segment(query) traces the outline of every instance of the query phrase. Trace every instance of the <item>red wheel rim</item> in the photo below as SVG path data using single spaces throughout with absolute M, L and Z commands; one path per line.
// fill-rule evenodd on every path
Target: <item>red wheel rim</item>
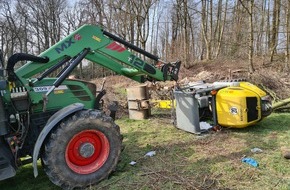
M 109 142 L 106 136 L 102 132 L 94 130 L 84 130 L 73 136 L 66 148 L 65 158 L 68 166 L 71 169 L 75 172 L 81 174 L 88 174 L 92 173 L 96 171 L 104 164 L 107 159 L 109 155 L 110 147 Z

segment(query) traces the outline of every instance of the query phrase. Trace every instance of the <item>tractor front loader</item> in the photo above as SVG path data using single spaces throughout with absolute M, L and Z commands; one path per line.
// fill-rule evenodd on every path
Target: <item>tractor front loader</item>
M 177 80 L 180 66 L 180 62 L 172 63 L 165 63 L 157 57 L 96 26 L 84 25 L 56 44 L 38 56 L 21 53 L 14 54 L 9 58 L 5 69 L 2 59 L 0 71 L 0 89 L 1 93 L 0 104 L 0 181 L 16 175 L 16 170 L 24 164 L 33 163 L 35 178 L 38 174 L 37 163 L 40 158 L 43 167 L 50 180 L 55 184 L 65 189 L 84 188 L 91 185 L 96 184 L 109 175 L 115 169 L 120 156 L 122 140 L 119 127 L 114 123 L 114 119 L 104 114 L 100 109 L 100 101 L 105 92 L 101 92 L 96 96 L 96 85 L 82 80 L 68 79 L 68 77 L 83 59 L 93 62 L 138 82 L 155 81 Z M 131 49 L 157 62 L 162 63 L 162 67 L 157 67 L 144 61 L 134 54 Z M 14 71 L 15 65 L 20 61 L 29 61 L 24 65 Z M 48 77 L 53 73 L 59 72 L 54 78 Z

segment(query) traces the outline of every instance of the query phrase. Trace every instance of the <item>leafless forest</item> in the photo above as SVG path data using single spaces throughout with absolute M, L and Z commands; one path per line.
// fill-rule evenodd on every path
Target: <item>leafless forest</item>
M 0 0 L 1 47 L 6 59 L 14 53 L 23 52 L 38 54 L 48 48 L 74 30 L 84 24 L 94 24 L 101 25 L 107 30 L 156 55 L 167 61 L 181 60 L 187 69 L 197 62 L 204 60 L 213 60 L 221 57 L 232 59 L 247 59 L 249 72 L 254 72 L 253 57 L 260 56 L 266 62 L 272 64 L 278 56 L 285 63 L 283 67 L 286 72 L 289 67 L 290 17 L 290 0 L 284 0 L 78 0 L 74 1 L 64 0 Z

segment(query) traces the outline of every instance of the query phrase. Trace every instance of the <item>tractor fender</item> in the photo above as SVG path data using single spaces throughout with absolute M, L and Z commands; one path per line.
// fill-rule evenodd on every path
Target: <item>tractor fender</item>
M 38 158 L 41 147 L 45 139 L 51 130 L 63 119 L 69 115 L 80 110 L 84 109 L 84 105 L 80 103 L 75 103 L 61 109 L 55 113 L 50 117 L 42 131 L 40 133 L 34 147 L 33 156 L 33 162 L 34 176 L 36 177 L 38 176 L 37 163 Z

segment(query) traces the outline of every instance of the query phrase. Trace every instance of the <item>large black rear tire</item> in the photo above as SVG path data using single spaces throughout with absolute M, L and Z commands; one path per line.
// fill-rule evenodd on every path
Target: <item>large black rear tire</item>
M 120 156 L 122 143 L 119 126 L 116 125 L 111 118 L 96 110 L 83 110 L 68 118 L 64 121 L 52 131 L 49 137 L 46 141 L 42 158 L 44 169 L 50 180 L 55 184 L 65 189 L 84 188 L 88 186 L 96 184 L 107 177 L 115 168 L 118 162 Z

